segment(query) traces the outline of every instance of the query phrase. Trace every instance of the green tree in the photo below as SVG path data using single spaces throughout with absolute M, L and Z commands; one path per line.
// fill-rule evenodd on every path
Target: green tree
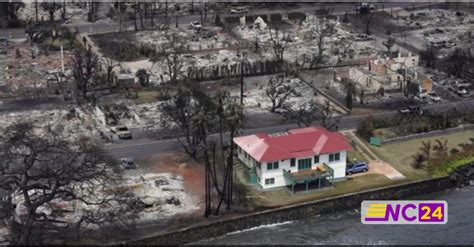
M 346 88 L 346 95 L 345 99 L 346 107 L 351 110 L 352 110 L 353 102 L 353 87 L 352 83 L 349 83 Z
M 141 86 L 145 87 L 149 86 L 149 78 L 150 76 L 145 69 L 139 69 L 136 73 L 135 75 L 138 79 Z

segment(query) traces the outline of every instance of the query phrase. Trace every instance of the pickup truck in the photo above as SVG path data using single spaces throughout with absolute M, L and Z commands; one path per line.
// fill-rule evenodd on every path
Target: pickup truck
M 132 139 L 132 137 L 131 133 L 126 126 L 120 125 L 119 126 L 115 126 L 111 127 L 111 132 L 115 134 L 120 138 L 118 139 Z

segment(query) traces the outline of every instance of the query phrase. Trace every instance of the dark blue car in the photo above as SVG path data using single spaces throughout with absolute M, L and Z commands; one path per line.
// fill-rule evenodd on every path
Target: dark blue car
M 356 161 L 355 161 L 351 164 L 346 167 L 346 174 L 349 175 L 356 173 L 363 172 L 367 172 L 369 168 L 366 162 L 358 160 Z

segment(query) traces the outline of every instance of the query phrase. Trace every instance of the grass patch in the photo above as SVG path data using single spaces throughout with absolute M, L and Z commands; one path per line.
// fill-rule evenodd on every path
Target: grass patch
M 71 47 L 69 40 L 57 38 L 51 42 L 51 39 L 44 43 L 46 44 L 50 44 L 52 50 L 60 50 L 60 47 L 63 46 L 63 49 L 66 50 L 70 50 L 75 48 L 79 48 L 81 47 L 80 43 L 76 40 L 75 39 Z
M 361 152 L 359 148 L 358 148 L 347 152 L 347 156 L 348 164 L 352 162 L 355 158 L 357 160 L 361 160 L 365 161 L 366 159 Z
M 374 137 L 377 137 L 383 139 L 381 140 L 386 139 L 395 138 L 399 136 L 391 129 L 393 128 L 381 128 L 379 129 L 374 130 Z
M 432 143 L 437 139 L 444 141 L 444 140 L 448 140 L 448 148 L 449 150 L 458 146 L 459 144 L 469 142 L 470 137 L 474 136 L 474 130 L 470 130 L 452 134 L 436 136 L 434 137 L 419 138 L 414 140 L 406 141 L 392 144 L 384 145 L 380 147 L 370 146 L 370 147 L 379 157 L 383 159 L 404 175 L 410 180 L 417 180 L 431 177 L 431 176 L 426 169 L 416 169 L 411 166 L 413 160 L 412 156 L 418 152 L 422 144 L 422 141 L 431 141 Z
M 158 101 L 159 95 L 160 97 L 160 92 L 158 91 L 153 90 L 149 90 L 145 91 L 141 91 L 137 92 L 137 98 L 132 100 L 134 104 L 141 104 L 154 102 Z
M 258 190 L 255 185 L 250 185 L 249 182 L 244 165 L 239 162 L 235 167 L 237 182 L 245 186 L 246 187 L 245 195 L 247 203 L 256 208 L 271 208 L 295 204 L 319 199 L 346 194 L 393 184 L 401 183 L 404 181 L 393 181 L 380 174 L 368 174 L 361 176 L 354 177 L 344 181 L 337 182 L 334 188 L 327 188 L 319 191 L 299 192 L 292 196 L 290 190 L 285 187 L 277 188 L 265 191 Z
M 251 189 L 248 196 L 252 197 L 252 198 L 257 205 L 264 207 L 278 207 L 316 200 L 334 196 L 342 195 L 380 187 L 392 184 L 401 183 L 404 181 L 393 181 L 380 174 L 366 174 L 368 175 L 359 176 L 352 178 L 349 180 L 341 181 L 336 183 L 334 188 L 329 188 L 318 191 L 301 192 L 291 195 L 291 193 L 288 189 L 284 187 L 262 192 Z
M 459 158 L 459 157 L 454 156 L 452 161 L 450 161 L 435 169 L 431 172 L 433 177 L 440 177 L 448 175 L 453 172 L 460 168 L 473 162 L 474 162 L 474 156 L 465 157 L 460 159 Z
M 355 150 L 357 150 L 357 152 L 364 153 L 372 160 L 376 159 L 363 145 L 363 143 L 361 143 L 361 139 L 359 138 L 354 138 L 353 136 L 349 136 L 349 137 L 351 140 L 356 142 L 356 145 Z M 371 145 L 366 142 L 365 144 L 368 146 L 370 146 Z M 366 158 L 362 159 L 365 160 L 365 159 Z

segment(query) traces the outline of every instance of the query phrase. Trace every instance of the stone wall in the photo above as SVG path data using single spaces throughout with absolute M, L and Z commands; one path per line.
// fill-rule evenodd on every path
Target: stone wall
M 262 211 L 240 216 L 217 220 L 211 223 L 195 224 L 181 230 L 162 234 L 149 238 L 127 242 L 122 244 L 140 245 L 145 244 L 161 245 L 164 244 L 183 244 L 197 241 L 203 239 L 220 236 L 227 233 L 246 229 L 267 224 L 271 224 L 288 221 L 305 219 L 315 215 L 335 212 L 354 208 L 358 208 L 363 200 L 377 200 L 400 199 L 422 194 L 444 190 L 453 187 L 449 177 L 438 178 L 390 186 L 324 199 L 273 209 Z
M 474 129 L 474 125 L 470 124 L 469 125 L 465 125 L 457 127 L 447 129 L 443 130 L 438 130 L 427 132 L 414 134 L 405 136 L 387 139 L 382 140 L 381 143 L 383 145 L 395 143 L 412 140 L 415 139 L 425 137 L 430 137 L 449 134 L 460 132 L 468 130 L 472 130 Z

